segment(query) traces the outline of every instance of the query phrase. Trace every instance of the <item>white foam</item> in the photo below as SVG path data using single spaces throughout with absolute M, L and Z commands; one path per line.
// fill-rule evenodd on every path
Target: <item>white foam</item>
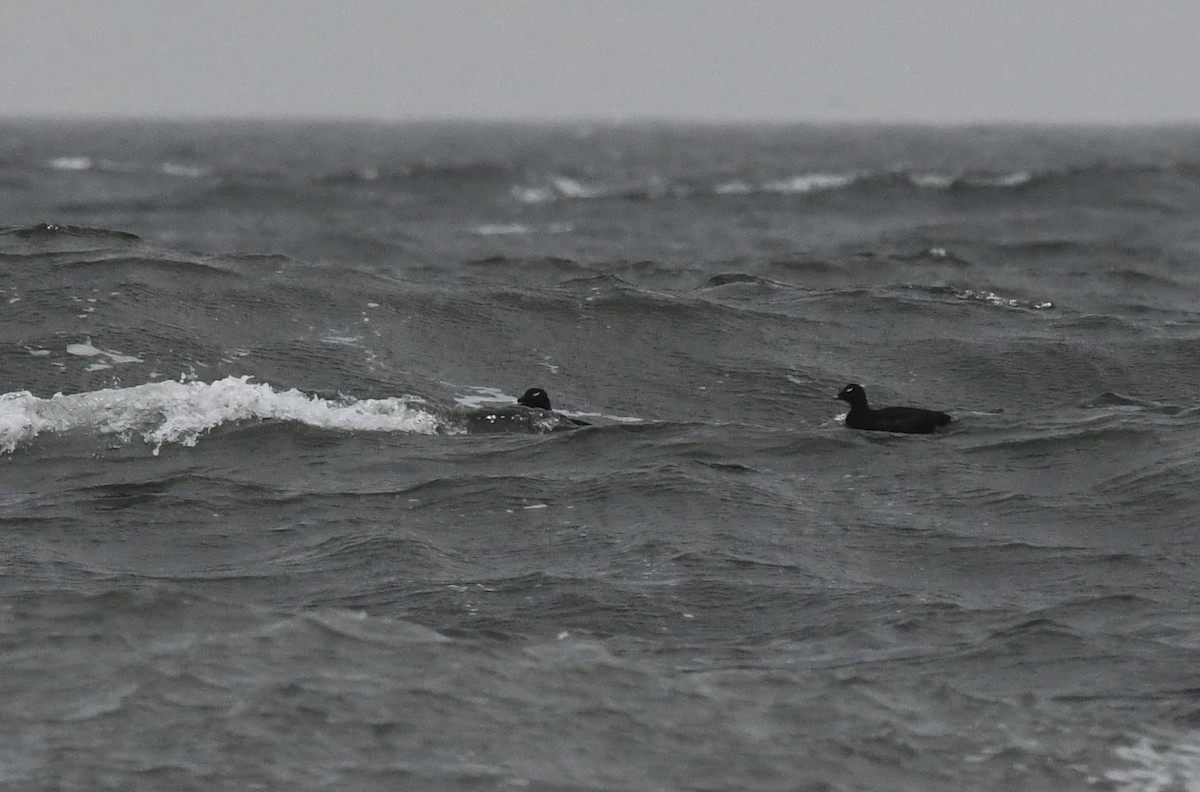
M 157 451 L 168 442 L 194 447 L 201 435 L 221 425 L 250 420 L 277 419 L 324 429 L 351 431 L 373 431 L 430 434 L 443 430 L 437 417 L 420 409 L 407 397 L 342 402 L 324 399 L 293 389 L 279 392 L 266 383 L 252 383 L 246 376 L 225 378 L 211 383 L 171 381 L 68 395 L 57 394 L 47 400 L 23 391 L 0 395 L 0 452 L 10 453 L 19 445 L 47 433 L 90 432 L 128 437 L 138 435 Z
M 184 178 L 201 178 L 207 175 L 209 171 L 205 168 L 200 166 L 190 165 L 169 162 L 165 162 L 160 165 L 160 171 L 166 175 Z
M 361 336 L 345 335 L 341 335 L 334 333 L 330 333 L 320 338 L 321 342 L 334 345 L 351 346 L 358 346 L 362 341 Z
M 49 167 L 56 170 L 62 170 L 77 171 L 88 170 L 94 167 L 94 163 L 92 159 L 84 156 L 62 156 L 50 160 L 48 164 Z
M 988 305 L 1005 308 L 1021 308 L 1037 310 L 1049 310 L 1055 308 L 1054 303 L 1049 301 L 1026 301 L 1013 298 L 1006 298 L 989 291 L 988 292 L 968 290 L 955 291 L 955 295 L 962 300 L 984 303 Z
M 468 409 L 475 410 L 498 404 L 515 404 L 517 397 L 507 394 L 499 389 L 483 386 L 466 386 L 467 393 L 453 397 L 455 403 Z
M 510 224 L 483 224 L 475 227 L 473 234 L 480 236 L 512 236 L 527 235 L 532 233 L 533 229 L 529 225 L 518 223 Z
M 552 189 L 546 187 L 536 188 L 515 186 L 511 189 L 511 193 L 515 199 L 524 204 L 536 204 L 547 203 L 555 200 L 555 195 Z
M 714 189 L 715 194 L 720 195 L 747 195 L 752 192 L 752 188 L 747 182 L 740 180 L 735 180 L 718 184 Z
M 561 196 L 572 199 L 584 199 L 600 197 L 604 192 L 598 188 L 587 186 L 577 180 L 560 175 L 552 178 L 551 182 L 554 188 Z
M 857 174 L 848 174 L 813 172 L 788 179 L 772 181 L 764 185 L 764 189 L 769 192 L 796 194 L 803 194 L 818 191 L 838 189 L 843 188 L 851 184 L 858 178 Z
M 548 179 L 548 185 L 540 187 L 513 186 L 510 191 L 514 198 L 523 203 L 530 204 L 538 204 L 551 202 L 560 199 L 588 199 L 604 197 L 610 193 L 601 187 L 587 185 L 575 179 L 560 175 L 554 175 Z
M 948 189 L 954 186 L 955 180 L 955 176 L 939 173 L 927 172 L 911 173 L 908 178 L 915 187 L 926 189 Z
M 1033 180 L 1033 173 L 1026 171 L 1015 171 L 1010 173 L 982 175 L 973 175 L 966 178 L 965 182 L 970 185 L 985 187 L 1013 188 L 1027 184 Z
M 110 368 L 114 365 L 144 362 L 140 358 L 116 351 L 100 349 L 92 344 L 91 338 L 85 343 L 78 343 L 68 344 L 66 348 L 67 353 L 75 356 L 90 357 L 102 356 L 108 359 L 108 363 L 95 363 L 88 366 L 87 370 L 91 371 Z
M 597 412 L 569 411 L 561 411 L 563 415 L 573 418 L 586 419 L 601 419 L 608 422 L 627 424 L 634 424 L 643 423 L 644 419 L 632 416 L 615 415 Z
M 1114 750 L 1114 754 L 1127 765 L 1123 767 L 1110 769 L 1104 773 L 1105 780 L 1112 782 L 1123 792 L 1139 792 L 1177 790 L 1188 792 L 1200 792 L 1200 745 L 1196 740 L 1197 734 L 1193 733 L 1181 739 L 1142 737 L 1132 745 L 1119 747 Z
M 65 348 L 68 354 L 80 356 L 94 356 L 102 354 L 100 350 L 91 344 L 90 340 L 86 343 L 80 343 L 70 344 Z

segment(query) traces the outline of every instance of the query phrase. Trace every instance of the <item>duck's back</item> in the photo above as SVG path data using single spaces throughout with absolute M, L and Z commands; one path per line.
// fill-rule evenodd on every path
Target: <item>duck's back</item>
M 921 408 L 909 407 L 884 407 L 886 408 L 861 410 L 853 409 L 847 414 L 846 425 L 854 429 L 908 433 L 931 433 L 938 428 L 951 422 L 951 416 L 943 412 Z

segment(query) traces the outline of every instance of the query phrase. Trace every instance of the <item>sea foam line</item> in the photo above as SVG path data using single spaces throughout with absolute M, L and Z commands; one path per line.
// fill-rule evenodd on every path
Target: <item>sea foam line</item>
M 676 198 L 699 194 L 722 196 L 779 195 L 803 195 L 832 192 L 863 186 L 889 187 L 902 181 L 920 190 L 947 191 L 962 187 L 985 189 L 1010 189 L 1021 188 L 1039 178 L 1039 174 L 1027 170 L 946 172 L 931 170 L 911 170 L 904 168 L 841 171 L 811 170 L 787 176 L 754 180 L 739 177 L 715 178 L 706 187 L 699 187 L 694 179 L 651 177 L 638 180 L 588 183 L 560 175 L 548 175 L 539 186 L 513 185 L 509 193 L 521 204 L 541 204 L 565 200 L 609 199 L 634 197 L 641 198 Z M 483 225 L 475 232 L 482 235 L 513 234 L 530 231 L 525 226 L 515 225 Z
M 292 389 L 279 391 L 267 384 L 250 382 L 250 376 L 228 377 L 211 383 L 167 381 L 67 395 L 59 394 L 43 399 L 24 391 L 0 395 L 0 452 L 11 453 L 20 445 L 46 433 L 90 432 L 128 437 L 139 434 L 157 453 L 165 442 L 194 447 L 201 435 L 221 425 L 250 420 L 275 419 L 300 423 L 317 428 L 347 431 L 377 431 L 434 434 L 443 428 L 437 416 L 422 409 L 411 396 L 343 402 L 330 400 Z
M 1192 732 L 1173 739 L 1169 735 L 1143 736 L 1132 744 L 1114 749 L 1114 753 L 1125 765 L 1113 768 L 1104 773 L 1105 780 L 1115 784 L 1117 789 L 1130 792 L 1148 790 L 1185 790 L 1191 792 L 1200 788 L 1200 743 L 1196 743 L 1197 732 Z

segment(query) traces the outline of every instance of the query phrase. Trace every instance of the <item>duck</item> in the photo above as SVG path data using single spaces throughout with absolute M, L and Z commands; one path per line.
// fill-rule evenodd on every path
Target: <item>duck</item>
M 526 390 L 522 396 L 517 399 L 517 404 L 533 409 L 542 410 L 552 413 L 552 407 L 548 394 L 543 388 L 535 387 Z M 588 422 L 566 416 L 559 416 L 564 420 L 577 427 L 590 426 Z
M 845 425 L 850 428 L 871 431 L 883 431 L 899 433 L 929 434 L 953 421 L 952 416 L 944 412 L 922 408 L 901 406 L 873 409 L 869 406 L 865 389 L 859 384 L 852 383 L 845 386 L 835 397 L 849 403 L 850 409 L 845 419 Z

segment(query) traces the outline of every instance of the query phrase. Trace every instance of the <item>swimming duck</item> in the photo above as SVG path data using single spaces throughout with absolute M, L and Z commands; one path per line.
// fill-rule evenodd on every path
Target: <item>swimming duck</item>
M 517 399 L 517 404 L 534 409 L 544 410 L 550 412 L 552 411 L 551 403 L 548 394 L 543 388 L 529 388 L 522 396 Z M 561 418 L 576 426 L 591 426 L 588 422 L 566 416 L 561 416 Z
M 951 422 L 952 418 L 949 414 L 934 410 L 912 407 L 887 407 L 876 409 L 870 408 L 864 388 L 858 384 L 848 384 L 837 394 L 837 398 L 849 403 L 850 408 L 845 420 L 846 426 L 854 429 L 903 433 L 932 433 L 936 429 Z

